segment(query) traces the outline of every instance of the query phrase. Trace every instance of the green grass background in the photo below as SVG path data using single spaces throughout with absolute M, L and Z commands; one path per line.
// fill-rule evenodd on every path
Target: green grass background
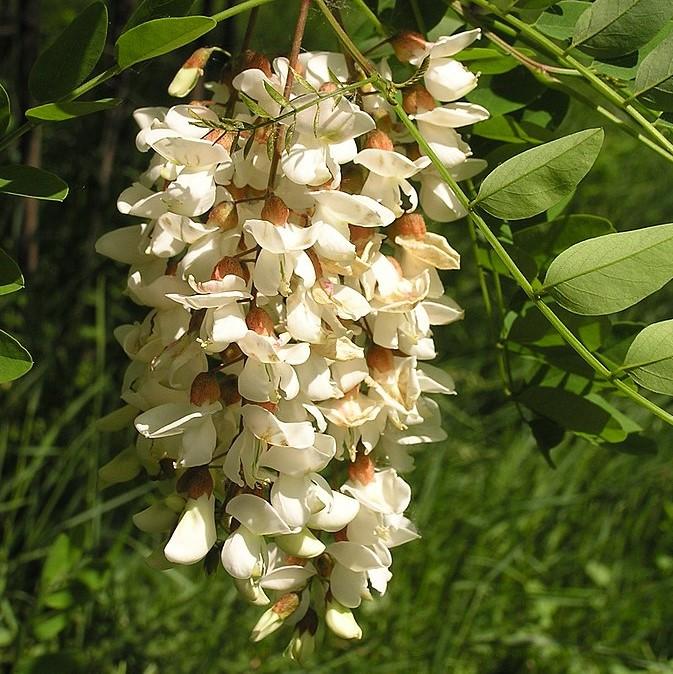
M 139 481 L 98 492 L 97 468 L 129 443 L 131 434 L 99 435 L 94 426 L 97 417 L 116 407 L 125 358 L 111 336 L 113 327 L 143 315 L 122 294 L 125 270 L 95 256 L 92 243 L 99 234 L 126 222 L 114 209 L 115 197 L 146 159 L 135 152 L 129 110 L 161 101 L 178 57 L 138 68 L 119 84 L 126 100 L 115 150 L 113 177 L 104 189 L 99 181 L 105 118 L 79 120 L 45 131 L 43 164 L 66 177 L 73 191 L 64 206 L 42 206 L 39 234 L 41 252 L 38 269 L 27 277 L 27 291 L 2 301 L 2 323 L 28 344 L 37 364 L 28 376 L 3 390 L 0 441 L 0 666 L 24 674 L 168 674 L 260 672 L 466 674 L 625 674 L 629 672 L 673 672 L 673 516 L 671 434 L 655 422 L 647 421 L 660 443 L 656 457 L 615 454 L 580 441 L 567 442 L 553 452 L 558 468 L 550 469 L 500 390 L 466 233 L 460 223 L 445 227 L 448 238 L 464 253 L 463 272 L 447 277 L 448 289 L 468 309 L 465 322 L 440 332 L 441 362 L 457 379 L 459 396 L 441 401 L 449 441 L 424 447 L 409 478 L 415 494 L 411 512 L 424 538 L 397 550 L 389 593 L 359 611 L 366 637 L 356 644 L 327 639 L 311 666 L 297 667 L 279 655 L 290 635 L 283 630 L 256 646 L 247 637 L 260 611 L 240 602 L 223 570 L 206 579 L 198 568 L 158 573 L 142 561 L 155 541 L 132 528 L 131 514 L 143 508 L 152 486 Z M 576 211 L 606 215 L 621 229 L 673 220 L 670 167 L 629 138 L 611 130 L 597 165 L 571 204 Z M 0 199 L 3 244 L 13 254 L 20 250 L 22 207 L 16 200 Z M 265 42 L 282 50 L 287 39 L 287 21 L 268 11 L 262 13 Z M 568 128 L 592 124 L 585 110 L 573 109 Z M 656 309 L 662 319 L 670 317 L 666 297 Z M 52 25 L 66 20 L 52 1 Z M 308 38 L 319 44 L 320 34 L 313 29 Z

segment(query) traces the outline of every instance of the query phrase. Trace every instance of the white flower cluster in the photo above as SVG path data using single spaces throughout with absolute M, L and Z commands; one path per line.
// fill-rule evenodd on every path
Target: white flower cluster
M 431 218 L 446 222 L 464 214 L 450 191 L 395 120 L 385 99 L 370 88 L 347 87 L 351 77 L 344 56 L 334 53 L 303 53 L 292 71 L 287 60 L 246 53 L 244 66 L 210 101 L 136 111 L 138 150 L 153 152 L 148 169 L 118 199 L 119 210 L 142 221 L 102 236 L 97 251 L 130 266 L 127 292 L 136 303 L 152 308 L 143 322 L 118 328 L 115 334 L 131 361 L 124 378 L 122 397 L 127 406 L 103 419 L 102 427 L 117 428 L 133 419 L 138 441 L 101 470 L 103 480 L 129 479 L 142 469 L 160 485 L 162 497 L 133 518 L 139 529 L 169 536 L 151 559 L 158 566 L 220 560 L 243 596 L 257 606 L 271 605 L 252 631 L 259 640 L 284 623 L 297 625 L 289 651 L 294 658 L 307 654 L 319 621 L 343 638 L 360 638 L 361 632 L 351 612 L 373 589 L 383 594 L 391 577 L 391 548 L 419 537 L 405 513 L 410 501 L 410 487 L 398 474 L 414 466 L 410 451 L 445 437 L 437 404 L 426 394 L 455 392 L 450 376 L 427 362 L 436 357 L 431 328 L 462 318 L 461 309 L 446 296 L 437 270 L 458 270 L 460 258 L 443 236 L 427 231 L 412 181 L 420 182 L 420 201 Z M 454 129 L 487 117 L 481 107 L 454 101 L 476 84 L 476 77 L 449 57 L 478 36 L 473 31 L 428 44 L 406 36 L 407 60 L 418 64 L 429 59 L 424 86 L 407 90 L 404 102 L 437 153 L 459 180 L 483 168 Z M 185 76 L 193 87 L 197 78 L 193 64 Z

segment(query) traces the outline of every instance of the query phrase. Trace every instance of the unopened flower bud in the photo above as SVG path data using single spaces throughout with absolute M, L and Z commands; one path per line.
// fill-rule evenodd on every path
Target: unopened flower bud
M 150 533 L 160 533 L 170 531 L 177 522 L 178 514 L 170 508 L 164 503 L 159 502 L 151 505 L 147 508 L 133 515 L 132 520 L 136 527 L 142 531 Z
M 364 144 L 364 148 L 369 149 L 375 149 L 389 151 L 393 151 L 394 147 L 393 143 L 389 136 L 384 132 L 378 129 L 376 129 L 367 134 Z
M 391 40 L 391 44 L 396 55 L 400 61 L 405 63 L 418 56 L 424 52 L 428 44 L 421 34 L 413 31 L 402 31 Z
M 246 50 L 242 55 L 242 66 L 241 70 L 252 69 L 259 69 L 268 77 L 272 77 L 272 70 L 270 60 L 263 54 L 250 50 Z
M 372 345 L 369 349 L 366 355 L 367 364 L 370 370 L 377 371 L 383 373 L 389 373 L 393 368 L 393 354 L 391 350 L 377 345 Z
M 406 112 L 413 115 L 427 111 L 433 110 L 437 105 L 435 100 L 426 88 L 421 85 L 416 85 L 405 91 L 403 98 L 403 107 Z
M 298 533 L 282 535 L 276 537 L 275 541 L 282 550 L 288 554 L 304 558 L 312 558 L 321 555 L 325 550 L 325 545 L 311 532 L 307 529 L 304 529 Z
M 190 392 L 190 401 L 192 405 L 200 406 L 215 402 L 220 399 L 220 388 L 216 376 L 212 373 L 208 372 L 204 372 L 197 375 L 193 381 Z
M 199 48 L 186 60 L 171 82 L 168 88 L 168 95 L 181 98 L 187 96 L 194 88 L 198 82 L 199 78 L 203 75 L 205 66 L 210 56 L 214 50 L 211 48 Z
M 243 279 L 247 282 L 249 278 L 249 271 L 243 266 L 239 260 L 233 257 L 223 257 L 215 266 L 211 274 L 211 279 L 221 281 L 228 275 L 234 275 Z
M 221 399 L 222 403 L 226 406 L 232 405 L 241 401 L 241 397 L 238 388 L 238 384 L 237 377 L 233 375 L 226 375 L 220 383 Z
M 390 227 L 388 231 L 391 238 L 398 236 L 419 240 L 423 240 L 427 232 L 425 221 L 422 215 L 415 213 L 407 213 L 398 218 Z
M 241 597 L 251 604 L 257 606 L 266 606 L 271 602 L 261 587 L 251 578 L 243 579 L 239 579 L 233 578 L 234 584 Z
M 251 640 L 255 642 L 260 641 L 280 628 L 288 617 L 298 608 L 301 599 L 297 593 L 292 592 L 283 596 L 271 607 L 265 611 L 252 629 Z
M 330 81 L 331 82 L 326 82 L 322 84 L 319 88 L 319 93 L 330 94 L 334 93 L 339 89 L 338 85 L 334 82 Z
M 299 622 L 292 638 L 285 652 L 285 655 L 296 662 L 302 664 L 312 657 L 315 650 L 315 635 L 317 631 L 318 623 L 317 615 L 313 609 L 309 608 L 306 614 Z
M 356 622 L 351 610 L 347 608 L 331 597 L 327 602 L 325 620 L 328 628 L 338 637 L 349 640 L 354 639 L 358 640 L 362 638 L 362 630 Z
M 349 479 L 353 482 L 358 482 L 364 485 L 370 484 L 374 480 L 375 474 L 375 465 L 370 455 L 359 453 L 357 456 L 355 461 L 349 464 L 348 469 L 348 473 Z
M 289 209 L 283 201 L 283 200 L 273 194 L 266 199 L 261 212 L 261 218 L 278 226 L 286 224 L 290 213 Z
M 274 336 L 275 334 L 274 322 L 267 312 L 263 309 L 259 307 L 252 307 L 246 317 L 246 324 L 248 328 L 259 335 L 270 336 Z
M 190 499 L 197 499 L 204 494 L 211 496 L 213 489 L 213 479 L 207 466 L 198 466 L 187 469 L 177 481 L 176 488 L 178 492 L 186 494 Z
M 207 225 L 213 226 L 217 226 L 223 231 L 228 231 L 234 229 L 238 224 L 238 216 L 236 206 L 233 202 L 227 201 L 223 201 L 213 207 L 208 214 Z

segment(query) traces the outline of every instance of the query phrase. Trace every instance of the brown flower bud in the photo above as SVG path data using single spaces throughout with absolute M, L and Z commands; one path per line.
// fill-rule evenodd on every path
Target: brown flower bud
M 336 542 L 348 541 L 347 532 L 347 527 L 345 527 L 340 530 L 336 532 L 335 532 L 334 536 Z
M 372 345 L 367 352 L 366 357 L 366 361 L 368 366 L 371 370 L 386 373 L 390 372 L 393 368 L 393 355 L 392 351 L 378 345 Z
M 233 257 L 224 257 L 214 266 L 210 279 L 220 281 L 227 275 L 234 275 L 243 279 L 247 282 L 250 276 L 248 270 L 243 266 L 239 260 Z
M 425 237 L 427 230 L 423 216 L 417 213 L 408 213 L 403 215 L 393 223 L 388 231 L 390 237 L 393 238 L 397 236 L 421 240 Z
M 356 225 L 349 225 L 350 237 L 351 242 L 358 248 L 362 247 L 373 238 L 378 231 L 378 228 L 370 227 L 364 227 Z
M 194 405 L 200 406 L 218 401 L 221 395 L 219 384 L 215 375 L 209 372 L 203 372 L 196 376 L 192 383 L 190 393 L 190 402 Z
M 241 70 L 250 69 L 260 69 L 267 77 L 271 77 L 272 73 L 271 63 L 267 57 L 261 53 L 250 50 L 246 50 L 242 55 L 242 66 Z
M 330 81 L 322 84 L 319 88 L 319 92 L 322 93 L 329 94 L 333 93 L 337 91 L 339 87 L 335 82 Z
M 367 149 L 374 149 L 390 151 L 394 151 L 394 146 L 392 141 L 386 133 L 378 129 L 376 129 L 367 134 L 365 139 L 364 146 Z
M 358 454 L 355 461 L 349 464 L 348 469 L 348 475 L 350 480 L 354 482 L 359 482 L 365 486 L 373 481 L 375 473 L 375 465 L 370 455 Z
M 261 402 L 247 401 L 246 399 L 245 404 L 249 404 L 258 406 L 272 413 L 276 412 L 278 407 L 277 403 L 269 401 L 265 402 Z
M 228 231 L 238 227 L 238 216 L 236 206 L 232 201 L 222 201 L 211 208 L 208 214 L 207 224 L 212 226 L 217 225 L 223 231 Z
M 236 137 L 236 133 L 229 131 L 225 131 L 218 129 L 212 129 L 202 138 L 214 144 L 222 145 L 227 151 L 231 151 L 234 141 Z
M 184 63 L 182 67 L 185 68 L 198 68 L 203 69 L 207 63 L 213 51 L 213 48 L 206 48 L 202 47 L 195 50 L 192 54 Z
M 211 495 L 213 490 L 213 479 L 207 466 L 199 466 L 188 468 L 177 481 L 176 486 L 176 490 L 180 493 L 186 494 L 190 499 L 197 499 L 204 494 Z
M 275 334 L 274 322 L 267 312 L 263 308 L 253 306 L 248 313 L 246 317 L 246 324 L 249 329 L 260 335 L 269 336 L 274 336 Z
M 408 62 L 413 58 L 426 49 L 428 43 L 419 32 L 407 31 L 402 31 L 391 40 L 391 44 L 396 55 L 399 60 L 404 63 Z
M 409 114 L 416 114 L 431 110 L 436 107 L 436 101 L 425 87 L 421 85 L 415 85 L 404 92 L 403 101 L 403 106 L 405 111 Z
M 274 195 L 270 195 L 265 202 L 261 212 L 261 219 L 268 221 L 278 226 L 286 224 L 290 213 L 289 209 L 283 201 L 283 200 Z
M 167 263 L 165 273 L 166 276 L 176 276 L 177 272 L 178 264 L 177 260 L 171 258 Z
M 241 397 L 238 388 L 238 384 L 237 377 L 233 375 L 225 375 L 220 383 L 221 399 L 223 404 L 227 406 L 235 404 L 241 401 Z

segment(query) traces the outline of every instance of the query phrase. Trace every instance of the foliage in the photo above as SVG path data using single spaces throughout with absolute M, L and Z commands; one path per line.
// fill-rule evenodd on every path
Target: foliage
M 484 75 L 470 99 L 491 109 L 493 118 L 474 127 L 471 142 L 478 156 L 488 156 L 492 172 L 469 194 L 481 223 L 472 242 L 464 231 L 450 230 L 464 249 L 472 245 L 479 268 L 463 290 L 469 318 L 461 343 L 446 342 L 446 354 L 459 352 L 463 394 L 443 412 L 457 430 L 451 441 L 421 460 L 414 479 L 425 495 L 417 507 L 426 545 L 404 551 L 398 562 L 408 573 L 387 596 L 388 605 L 369 617 L 370 633 L 381 635 L 346 653 L 333 643 L 317 671 L 391 671 L 391 665 L 426 672 L 518 671 L 583 672 L 671 671 L 669 588 L 671 523 L 666 457 L 649 458 L 653 436 L 665 448 L 671 433 L 612 387 L 614 379 L 670 396 L 672 351 L 665 301 L 644 299 L 668 282 L 666 236 L 642 243 L 670 219 L 651 186 L 637 178 L 647 169 L 654 181 L 671 168 L 672 47 L 669 2 L 545 1 L 462 2 L 458 13 L 433 2 L 368 2 L 387 27 L 412 27 L 418 13 L 427 18 L 426 30 L 468 22 L 490 31 L 477 53 Z M 71 282 L 50 307 L 37 300 L 49 286 L 36 277 L 34 291 L 15 305 L 43 312 L 45 325 L 31 330 L 16 310 L 3 311 L 3 320 L 38 352 L 46 364 L 11 389 L 7 411 L 13 415 L 2 453 L 10 476 L 2 492 L 9 523 L 3 549 L 14 561 L 4 580 L 13 588 L 2 603 L 2 643 L 21 656 L 21 671 L 209 671 L 287 671 L 277 659 L 253 660 L 241 630 L 230 630 L 238 609 L 232 594 L 217 595 L 193 575 L 151 573 L 128 547 L 144 548 L 123 525 L 142 491 L 135 486 L 99 501 L 95 493 L 97 452 L 107 452 L 106 441 L 94 440 L 92 426 L 104 404 L 116 397 L 104 366 L 106 311 L 119 323 L 120 307 L 109 308 L 97 263 L 87 262 L 82 289 Z M 32 108 L 29 118 L 53 122 L 109 108 L 103 101 L 70 101 L 94 67 L 95 44 L 72 71 L 50 71 L 36 92 L 48 104 Z M 559 168 L 548 153 L 551 145 L 599 139 L 597 133 L 582 130 L 607 121 L 632 137 L 610 137 L 587 182 L 578 184 L 597 156 L 596 146 Z M 80 199 L 60 232 L 44 234 L 60 245 L 48 254 L 57 276 L 66 276 L 70 247 L 83 241 L 77 222 L 89 209 Z M 47 199 L 66 194 L 52 174 L 37 168 L 30 192 L 16 179 L 32 169 L 24 165 L 5 173 L 0 191 Z M 146 0 L 124 29 L 190 12 L 187 2 L 168 10 Z M 512 178 L 512 164 L 530 168 L 531 151 L 543 159 L 523 186 L 535 185 L 533 196 L 508 191 L 500 177 Z M 359 45 L 374 45 L 380 38 L 354 6 L 344 16 Z M 13 364 L 0 364 L 3 380 L 30 367 L 30 360 L 2 332 L 0 342 Z M 94 133 L 96 121 L 72 121 L 51 152 L 54 167 L 61 148 L 82 152 L 74 141 L 80 127 Z M 10 293 L 23 285 L 14 263 L 4 255 L 0 259 L 1 288 Z M 609 373 L 599 372 L 565 344 L 571 332 Z M 287 33 L 288 19 L 272 21 L 279 9 L 273 6 L 265 12 L 270 30 Z M 10 98 L 0 89 L 0 131 L 10 122 Z M 162 33 L 163 48 L 140 45 L 146 54 L 160 55 L 180 45 Z M 539 314 L 540 303 L 551 305 L 568 333 Z M 559 468 L 554 473 L 528 451 L 532 442 Z M 64 343 L 57 343 L 71 300 L 76 308 Z M 607 275 L 593 263 L 601 253 L 614 254 Z M 77 183 L 93 179 L 91 166 L 80 176 L 72 165 L 65 170 Z M 140 60 L 135 54 L 110 66 L 115 72 Z M 494 250 L 482 227 L 491 229 L 503 248 Z M 133 84 L 135 101 L 147 101 L 141 83 Z M 193 648 L 195 631 L 207 635 L 207 644 Z M 534 289 L 528 296 L 510 263 Z M 501 410 L 500 386 L 512 404 Z M 58 369 L 76 370 L 65 384 Z M 523 419 L 532 431 L 527 437 L 517 429 Z M 32 494 L 51 494 L 39 507 Z M 607 301 L 613 290 L 628 303 Z M 119 634 L 115 624 L 134 625 Z M 615 5 L 628 8 L 611 17 Z M 605 451 L 638 452 L 637 457 Z M 482 291 L 487 309 L 477 306 Z M 493 377 L 491 352 L 499 373 Z

